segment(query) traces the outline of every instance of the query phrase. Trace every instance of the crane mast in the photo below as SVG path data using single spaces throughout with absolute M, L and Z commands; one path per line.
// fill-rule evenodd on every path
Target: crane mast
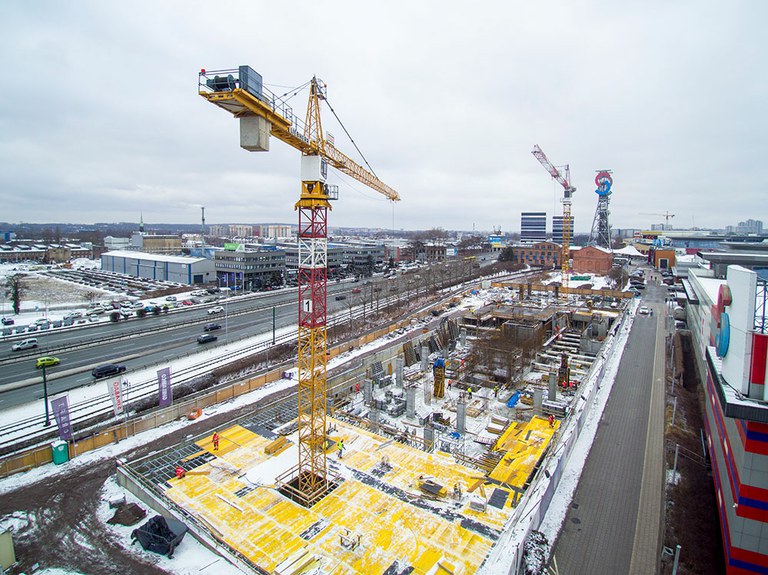
M 561 280 L 564 298 L 568 298 L 569 282 L 569 270 L 571 227 L 571 217 L 572 195 L 577 189 L 570 184 L 570 172 L 568 164 L 564 169 L 564 175 L 551 163 L 545 154 L 538 145 L 534 145 L 532 153 L 550 174 L 564 189 L 564 194 L 561 200 L 563 207 L 563 228 L 561 252 Z
M 309 100 L 303 126 L 286 103 L 263 86 L 261 76 L 248 66 L 241 66 L 237 69 L 212 72 L 201 71 L 199 77 L 199 94 L 210 102 L 228 111 L 240 120 L 241 146 L 250 151 L 269 151 L 269 136 L 274 136 L 301 151 L 301 194 L 294 207 L 298 214 L 299 267 L 298 272 L 298 418 L 299 452 L 298 463 L 282 485 L 293 497 L 309 507 L 320 500 L 332 487 L 329 481 L 325 448 L 326 444 L 327 294 L 327 256 L 328 212 L 338 195 L 336 187 L 326 184 L 327 166 L 331 165 L 394 201 L 400 200 L 398 193 L 324 139 L 320 111 L 320 101 L 326 99 L 325 85 L 317 78 L 311 79 Z

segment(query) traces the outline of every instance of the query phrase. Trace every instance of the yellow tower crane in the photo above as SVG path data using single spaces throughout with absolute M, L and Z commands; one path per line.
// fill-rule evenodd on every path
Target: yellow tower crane
M 561 269 L 562 297 L 568 299 L 569 281 L 570 244 L 572 223 L 571 213 L 572 195 L 577 189 L 570 184 L 570 173 L 568 164 L 564 168 L 565 174 L 561 173 L 550 161 L 538 145 L 534 145 L 532 153 L 558 183 L 564 188 L 564 195 L 561 201 L 563 205 L 563 220 L 562 224 L 563 228 L 561 252 Z
M 298 418 L 299 452 L 298 464 L 281 481 L 283 487 L 296 499 L 309 506 L 321 499 L 332 487 L 329 481 L 325 450 L 326 438 L 327 286 L 327 214 L 331 207 L 329 201 L 338 198 L 338 187 L 326 184 L 327 165 L 347 174 L 393 201 L 401 199 L 397 192 L 385 184 L 371 171 L 367 170 L 336 149 L 333 143 L 324 138 L 320 112 L 320 100 L 326 100 L 326 85 L 314 76 L 309 83 L 309 100 L 303 125 L 285 101 L 263 86 L 262 76 L 246 65 L 236 69 L 212 71 L 201 70 L 199 74 L 199 94 L 210 102 L 229 112 L 239 119 L 241 147 L 249 151 L 269 151 L 269 136 L 274 136 L 301 152 L 301 194 L 294 208 L 299 212 L 298 337 Z

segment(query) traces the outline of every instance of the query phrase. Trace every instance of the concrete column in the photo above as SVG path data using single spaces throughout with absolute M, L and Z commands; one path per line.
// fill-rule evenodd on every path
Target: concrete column
M 432 377 L 430 373 L 424 378 L 422 380 L 423 382 L 424 400 L 425 405 L 431 405 L 433 384 Z
M 429 422 L 424 428 L 424 440 L 427 451 L 431 452 L 434 448 L 435 434 L 431 422 Z
M 416 389 L 413 385 L 405 389 L 406 393 L 406 416 L 411 419 L 415 418 L 415 397 Z
M 460 342 L 462 347 L 466 347 L 466 342 L 467 332 L 466 328 L 461 328 L 460 333 Z
M 461 434 L 464 434 L 466 430 L 466 403 L 462 396 L 462 398 L 458 399 L 456 404 L 457 410 L 456 431 Z
M 396 383 L 397 387 L 402 388 L 404 385 L 404 361 L 405 361 L 403 356 L 398 356 L 396 359 Z
M 542 413 L 543 391 L 541 388 L 534 388 L 534 409 L 536 413 L 540 415 Z
M 553 371 L 549 373 L 548 399 L 550 401 L 555 401 L 557 392 L 557 372 Z
M 421 371 L 426 372 L 429 368 L 429 363 L 428 359 L 429 353 L 429 347 L 426 345 L 421 345 Z
M 364 404 L 370 406 L 373 402 L 373 381 L 370 379 L 364 379 Z
M 369 409 L 369 419 L 371 423 L 371 429 L 373 433 L 378 433 L 379 429 L 379 410 L 374 408 Z

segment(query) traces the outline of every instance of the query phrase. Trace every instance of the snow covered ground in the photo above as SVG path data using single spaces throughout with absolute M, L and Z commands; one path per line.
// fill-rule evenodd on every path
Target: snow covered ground
M 551 543 L 555 539 L 564 519 L 595 435 L 601 414 L 609 396 L 618 368 L 622 351 L 628 336 L 634 309 L 629 310 L 627 321 L 617 336 L 613 353 L 606 363 L 606 370 L 592 407 L 596 416 L 588 418 L 566 466 L 558 489 L 540 528 Z M 174 421 L 154 430 L 148 431 L 107 447 L 80 455 L 65 465 L 59 466 L 50 464 L 0 480 L 0 495 L 8 494 L 18 487 L 58 474 L 71 472 L 100 460 L 117 458 L 131 450 L 177 430 L 197 423 L 186 421 Z M 171 573 L 182 575 L 205 572 L 227 575 L 236 575 L 239 570 L 199 544 L 188 534 L 177 549 L 173 559 L 168 559 L 152 553 L 144 552 L 139 545 L 130 546 L 130 532 L 136 527 L 109 526 L 122 541 L 127 552 L 149 557 L 160 567 Z M 229 412 L 255 402 L 269 394 L 297 385 L 295 379 L 282 379 L 231 401 L 205 409 L 200 421 L 219 413 Z M 132 495 L 118 487 L 113 476 L 106 481 L 99 496 L 101 500 L 99 515 L 104 522 L 113 514 L 108 507 L 109 500 L 125 495 L 127 501 L 137 501 Z M 507 290 L 479 290 L 472 296 L 465 298 L 460 307 L 468 309 L 477 309 L 501 296 L 513 298 Z M 329 362 L 329 369 L 356 357 L 371 352 L 387 342 L 381 341 L 344 353 Z M 0 518 L 0 530 L 14 527 L 18 519 L 11 517 Z M 50 569 L 38 572 L 47 575 L 80 575 L 76 572 Z M 86 387 L 96 393 L 103 393 L 103 385 Z M 504 571 L 491 568 L 487 573 L 500 574 Z M 638 303 L 635 299 L 630 307 L 637 307 Z M 421 324 L 412 327 L 421 330 Z

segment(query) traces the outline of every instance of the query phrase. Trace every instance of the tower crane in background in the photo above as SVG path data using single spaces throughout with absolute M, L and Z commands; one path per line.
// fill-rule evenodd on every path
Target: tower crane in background
M 247 65 L 236 69 L 215 71 L 200 70 L 198 92 L 203 98 L 229 112 L 239 119 L 241 147 L 249 151 L 268 151 L 270 135 L 301 151 L 301 194 L 294 207 L 298 212 L 299 273 L 298 280 L 298 416 L 299 451 L 298 465 L 281 478 L 282 487 L 308 507 L 317 502 L 333 487 L 329 482 L 326 456 L 327 276 L 327 252 L 328 212 L 331 208 L 330 200 L 338 199 L 338 187 L 326 184 L 327 165 L 347 174 L 393 201 L 401 199 L 397 192 L 382 182 L 372 171 L 367 170 L 339 151 L 323 134 L 320 111 L 320 100 L 326 100 L 326 85 L 314 76 L 308 84 L 310 91 L 304 124 L 286 102 L 263 86 L 261 75 Z
M 638 215 L 655 216 L 663 217 L 665 220 L 664 228 L 665 230 L 669 229 L 669 219 L 674 218 L 676 214 L 671 214 L 667 211 L 664 213 L 641 213 Z
M 559 171 L 549 160 L 545 154 L 538 145 L 534 145 L 532 153 L 550 174 L 564 189 L 564 194 L 561 200 L 563 207 L 563 229 L 561 255 L 561 280 L 563 295 L 564 299 L 568 297 L 569 279 L 570 242 L 571 238 L 571 216 L 572 196 L 576 189 L 570 182 L 570 176 L 569 165 L 565 165 L 563 169 L 564 174 Z

